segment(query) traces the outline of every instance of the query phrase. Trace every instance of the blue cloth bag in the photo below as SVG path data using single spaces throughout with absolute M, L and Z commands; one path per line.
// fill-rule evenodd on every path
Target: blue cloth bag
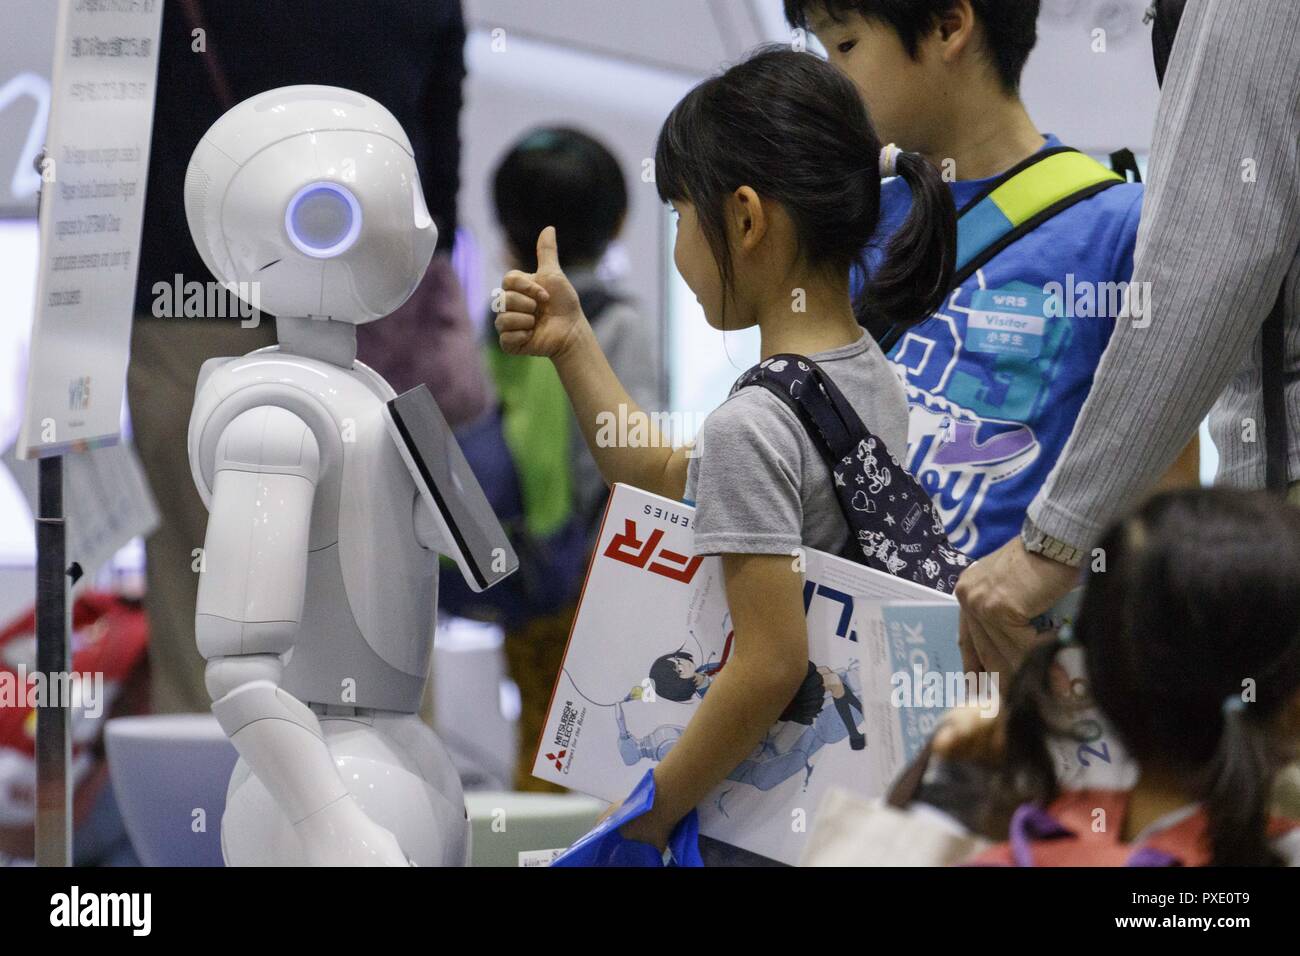
M 661 867 L 668 865 L 684 867 L 703 867 L 699 847 L 698 815 L 694 809 L 673 829 L 668 845 L 671 862 L 666 864 L 659 850 L 647 843 L 627 839 L 618 832 L 622 825 L 648 812 L 654 804 L 655 790 L 653 770 L 649 770 L 625 800 L 617 811 L 580 839 L 550 864 L 554 867 Z

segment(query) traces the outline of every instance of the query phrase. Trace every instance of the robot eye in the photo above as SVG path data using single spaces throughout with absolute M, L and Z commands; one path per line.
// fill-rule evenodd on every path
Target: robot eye
M 329 258 L 342 254 L 354 244 L 360 232 L 362 217 L 360 206 L 352 192 L 339 184 L 328 182 L 310 183 L 298 191 L 288 204 L 285 215 L 286 230 L 295 247 L 305 255 L 315 258 Z

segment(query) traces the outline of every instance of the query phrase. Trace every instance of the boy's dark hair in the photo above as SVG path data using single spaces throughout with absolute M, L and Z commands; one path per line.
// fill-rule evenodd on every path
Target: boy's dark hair
M 1139 767 L 1157 767 L 1179 776 L 1199 797 L 1206 813 L 1213 866 L 1276 864 L 1267 835 L 1273 778 L 1291 756 L 1278 733 L 1278 721 L 1300 690 L 1300 511 L 1263 492 L 1198 489 L 1162 494 L 1150 500 L 1133 517 L 1112 527 L 1099 543 L 1106 560 L 1106 571 L 1089 576 L 1074 630 L 1075 641 L 1085 650 L 1089 694 Z M 1013 681 L 1008 698 L 1005 792 L 1046 803 L 1057 795 L 1056 775 L 1043 738 L 1065 722 L 1060 688 L 1052 689 L 1053 666 L 1062 645 L 1053 641 L 1032 652 Z
M 690 653 L 681 650 L 659 657 L 651 666 L 649 676 L 653 682 L 655 694 L 673 702 L 686 702 L 696 693 L 696 684 L 692 678 L 680 676 L 674 667 L 675 661 L 680 660 L 693 664 L 693 657 Z
M 654 169 L 661 200 L 691 202 L 727 288 L 734 278 L 724 216 L 724 202 L 737 188 L 749 186 L 764 199 L 779 203 L 795 224 L 800 254 L 809 266 L 845 276 L 859 264 L 878 227 L 881 195 L 879 156 L 882 146 L 855 86 L 842 72 L 816 56 L 773 45 L 761 48 L 743 62 L 695 87 L 671 112 L 658 137 Z M 870 328 L 883 322 L 907 325 L 925 320 L 939 307 L 950 290 L 956 255 L 956 214 L 950 190 L 930 163 L 915 153 L 902 153 L 897 159 L 897 172 L 910 186 L 914 200 L 908 218 L 887 246 L 885 259 L 857 306 L 859 321 Z
M 581 263 L 598 261 L 619 230 L 628 208 L 628 194 L 621 168 L 609 150 L 591 136 L 570 128 L 538 128 L 523 136 L 508 152 L 493 175 L 493 197 L 496 215 L 525 271 L 534 269 L 537 237 L 546 226 L 554 225 L 567 262 Z
M 896 32 L 911 58 L 917 56 L 920 41 L 932 32 L 941 16 L 953 7 L 957 0 L 784 0 L 786 18 L 791 25 L 806 29 L 809 10 L 822 9 L 836 22 L 853 13 L 887 24 Z M 1004 88 L 1011 95 L 1018 91 L 1023 68 L 1037 42 L 1036 26 L 1040 8 L 1040 0 L 971 0 L 972 8 L 984 28 L 988 56 L 995 67 Z

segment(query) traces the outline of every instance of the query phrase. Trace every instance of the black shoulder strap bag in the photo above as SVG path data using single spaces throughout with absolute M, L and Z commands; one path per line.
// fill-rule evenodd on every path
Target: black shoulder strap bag
M 962 571 L 970 560 L 950 545 L 941 518 L 926 493 L 878 437 L 869 430 L 830 378 L 813 360 L 801 355 L 776 355 L 741 375 L 731 392 L 750 386 L 764 387 L 788 405 L 804 427 L 830 469 L 837 499 L 851 530 L 850 548 L 843 556 L 867 566 L 951 594 Z

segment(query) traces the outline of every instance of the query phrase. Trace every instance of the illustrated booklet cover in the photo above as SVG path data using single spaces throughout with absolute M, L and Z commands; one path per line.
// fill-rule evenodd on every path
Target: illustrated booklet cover
M 760 745 L 699 808 L 700 833 L 784 862 L 797 863 L 821 797 L 835 785 L 869 797 L 882 796 L 899 770 L 921 749 L 944 711 L 944 695 L 934 693 L 934 676 L 962 672 L 957 640 L 957 605 L 952 597 L 829 554 L 807 549 L 791 558 L 793 568 L 802 568 L 809 637 L 808 671 L 797 695 Z M 534 775 L 608 801 L 621 801 L 677 741 L 732 652 L 734 638 L 719 558 L 693 555 L 693 507 L 618 483 L 610 497 L 534 764 Z

